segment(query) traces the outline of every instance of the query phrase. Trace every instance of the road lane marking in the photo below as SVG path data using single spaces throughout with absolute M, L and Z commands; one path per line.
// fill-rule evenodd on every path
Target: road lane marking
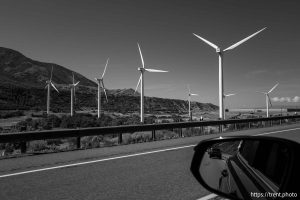
M 266 133 L 256 134 L 256 136 L 263 135 L 265 135 L 277 133 L 290 131 L 299 130 L 300 128 L 294 128 L 292 129 L 288 129 L 276 131 L 268 132 Z
M 57 166 L 32 170 L 20 172 L 9 174 L 4 175 L 0 175 L 0 178 L 8 177 L 13 176 L 31 173 L 44 171 L 56 169 L 71 167 L 76 166 L 84 165 L 93 163 L 102 162 L 106 161 L 119 159 L 124 158 L 133 157 L 143 155 L 151 154 L 169 151 L 193 147 L 197 145 L 191 145 L 183 146 L 171 148 L 158 150 L 146 152 L 139 153 L 126 155 L 122 156 L 113 157 L 90 161 L 83 162 L 70 164 Z
M 64 165 L 56 166 L 52 167 L 44 168 L 33 170 L 26 171 L 14 173 L 2 175 L 0 175 L 0 178 L 3 178 L 13 176 L 38 172 L 50 170 L 64 168 L 70 167 L 83 165 L 88 164 L 113 160 L 124 158 L 133 157 L 137 156 L 150 154 L 163 152 L 168 151 L 176 150 L 180 149 L 193 147 L 197 145 L 195 144 L 191 145 L 183 146 L 171 148 L 158 150 L 146 152 L 139 153 L 126 155 L 102 159 L 90 161 L 76 163 Z M 296 130 L 299 130 L 300 128 L 295 128 L 293 129 L 288 129 L 270 132 L 258 134 L 254 135 L 256 136 L 261 135 L 265 135 L 270 134 L 284 132 Z
M 196 200 L 209 200 L 209 199 L 217 197 L 218 195 L 211 193 L 213 194 L 210 194 L 206 196 L 202 197 Z

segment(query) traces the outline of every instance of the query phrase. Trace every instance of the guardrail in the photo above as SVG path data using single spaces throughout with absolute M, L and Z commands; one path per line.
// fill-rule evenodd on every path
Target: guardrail
M 180 134 L 180 138 L 182 135 L 182 128 L 200 127 L 213 126 L 219 126 L 219 131 L 222 132 L 222 126 L 230 124 L 234 124 L 236 130 L 238 124 L 243 124 L 247 123 L 249 128 L 255 124 L 252 123 L 262 123 L 269 122 L 270 127 L 275 122 L 279 122 L 280 125 L 284 120 L 296 119 L 300 119 L 300 115 L 294 115 L 290 116 L 281 116 L 265 118 L 238 119 L 207 121 L 180 122 L 174 123 L 151 124 L 139 125 L 115 126 L 111 127 L 80 128 L 74 129 L 67 129 L 55 130 L 43 131 L 23 132 L 4 134 L 0 134 L 0 143 L 4 143 L 21 142 L 21 151 L 22 153 L 26 152 L 26 142 L 30 141 L 39 140 L 51 139 L 77 137 L 77 148 L 80 148 L 80 141 L 81 137 L 86 136 L 101 135 L 105 135 L 118 134 L 118 143 L 122 143 L 122 134 L 126 133 L 130 133 L 146 131 L 152 131 L 152 139 L 155 140 L 155 130 L 166 130 L 181 129 Z

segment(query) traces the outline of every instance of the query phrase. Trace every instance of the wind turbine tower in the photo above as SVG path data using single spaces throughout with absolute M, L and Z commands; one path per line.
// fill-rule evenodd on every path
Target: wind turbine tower
M 215 49 L 218 55 L 219 59 L 219 117 L 220 119 L 224 119 L 224 95 L 223 74 L 223 56 L 225 51 L 231 50 L 235 48 L 248 40 L 261 32 L 266 29 L 266 27 L 262 29 L 247 37 L 236 43 L 225 49 L 224 50 L 219 47 L 216 45 L 194 33 L 192 34 L 207 44 Z
M 76 94 L 75 89 L 77 85 L 78 85 L 80 81 L 79 81 L 76 83 L 75 84 L 74 73 L 72 71 L 73 80 L 73 82 L 74 83 L 70 84 L 71 94 L 71 111 L 70 113 L 72 117 L 74 113 L 74 107 L 73 109 L 74 105 L 74 100 L 76 96 L 75 96 Z
M 109 59 L 108 57 L 106 64 L 101 78 L 95 78 L 96 82 L 97 80 L 98 88 L 98 118 L 100 118 L 101 114 L 101 89 L 103 89 L 106 99 L 107 103 L 108 101 L 108 100 L 105 87 L 104 85 L 104 81 L 103 80 L 106 70 L 109 60 Z
M 137 85 L 135 91 L 136 92 L 140 83 L 140 89 L 140 121 L 142 123 L 144 123 L 144 73 L 145 71 L 152 72 L 168 72 L 168 71 L 153 69 L 149 69 L 145 68 L 144 60 L 142 54 L 139 44 L 137 43 L 141 59 L 142 63 L 142 67 L 139 67 L 138 70 L 139 70 L 141 74 Z
M 269 94 L 280 84 L 278 82 L 276 85 L 271 88 L 268 92 L 258 92 L 264 94 L 266 97 L 266 107 L 267 117 L 269 117 L 269 103 L 272 107 L 272 105 Z
M 235 94 L 224 94 L 223 98 L 225 99 L 227 97 L 237 95 Z M 226 115 L 225 112 L 226 114 L 225 109 L 225 105 L 224 108 L 224 112 L 223 110 L 224 114 L 224 121 L 226 119 Z
M 191 91 L 189 85 L 187 85 L 188 91 L 188 103 L 189 109 L 188 107 L 189 111 L 189 117 L 190 121 L 192 121 L 191 108 L 191 96 L 198 96 L 198 94 L 191 93 Z
M 46 85 L 45 88 L 47 88 L 47 115 L 49 115 L 50 111 L 50 91 L 52 86 L 59 94 L 59 92 L 55 86 L 52 81 L 53 67 L 53 65 L 51 71 L 50 79 L 46 81 Z

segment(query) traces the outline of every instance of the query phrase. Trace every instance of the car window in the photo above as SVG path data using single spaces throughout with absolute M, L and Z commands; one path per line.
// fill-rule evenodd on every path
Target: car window
M 275 185 L 279 186 L 282 180 L 287 169 L 285 164 L 283 163 L 287 163 L 289 159 L 288 155 L 288 148 L 280 143 L 274 143 L 270 141 L 258 142 L 260 141 L 245 141 L 241 146 L 240 151 L 240 155 L 247 161 L 248 165 L 252 167 L 260 173 L 272 181 Z

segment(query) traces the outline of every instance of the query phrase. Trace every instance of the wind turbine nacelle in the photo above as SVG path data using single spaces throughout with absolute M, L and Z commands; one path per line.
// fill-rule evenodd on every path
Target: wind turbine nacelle
M 144 68 L 140 67 L 137 69 L 142 72 L 145 71 Z
M 220 48 L 216 48 L 216 52 L 219 53 L 221 52 L 221 49 Z

